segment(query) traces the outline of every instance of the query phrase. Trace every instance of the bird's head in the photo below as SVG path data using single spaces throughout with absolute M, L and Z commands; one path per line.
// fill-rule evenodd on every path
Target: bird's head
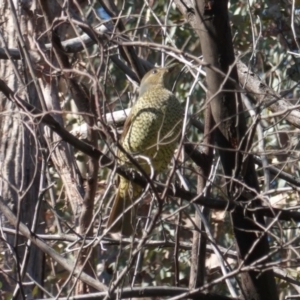
M 139 94 L 140 96 L 146 91 L 149 89 L 161 87 L 166 88 L 167 80 L 167 75 L 170 71 L 170 67 L 158 68 L 160 67 L 155 67 L 146 73 L 142 79 L 140 86 Z

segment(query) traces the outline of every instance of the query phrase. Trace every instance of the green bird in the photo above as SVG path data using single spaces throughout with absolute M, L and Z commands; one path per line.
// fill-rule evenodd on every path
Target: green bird
M 157 174 L 165 170 L 170 162 L 179 139 L 181 133 L 182 125 L 183 110 L 180 103 L 173 93 L 166 88 L 168 74 L 171 68 L 160 68 L 156 67 L 146 73 L 141 82 L 139 92 L 139 96 L 130 113 L 125 123 L 120 143 L 129 155 L 136 159 L 136 160 L 147 174 L 151 174 L 151 166 Z M 108 227 L 115 223 L 109 232 L 120 232 L 126 236 L 132 235 L 136 222 L 136 214 L 134 207 L 126 213 L 123 213 L 125 209 L 132 205 L 137 198 L 142 194 L 142 188 L 138 185 L 130 181 L 119 175 L 119 183 L 117 191 L 107 224 Z M 119 150 L 117 154 L 120 164 L 126 167 L 136 169 L 129 160 L 125 153 Z M 144 159 L 140 156 L 146 156 L 148 159 Z M 151 165 L 148 164 L 150 159 Z

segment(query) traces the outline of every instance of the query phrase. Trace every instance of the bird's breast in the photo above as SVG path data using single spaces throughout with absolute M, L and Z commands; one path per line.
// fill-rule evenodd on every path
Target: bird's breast
M 175 148 L 181 131 L 182 109 L 179 102 L 173 94 L 167 90 L 163 89 L 146 92 L 137 101 L 132 110 L 131 115 L 130 126 L 122 143 L 125 150 L 133 156 L 137 154 L 146 156 L 152 159 L 153 165 L 156 171 L 166 168 L 173 154 Z

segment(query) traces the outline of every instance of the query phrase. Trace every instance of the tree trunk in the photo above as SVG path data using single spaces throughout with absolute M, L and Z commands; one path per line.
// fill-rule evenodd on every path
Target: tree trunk
M 238 82 L 238 78 L 232 42 L 231 30 L 229 24 L 227 8 L 227 0 L 218 2 L 197 0 L 194 8 L 190 1 L 176 1 L 178 7 L 189 20 L 199 37 L 204 61 L 209 65 L 206 69 L 207 88 L 211 96 L 210 102 L 213 117 L 217 127 L 215 134 L 215 141 L 218 147 L 224 171 L 227 178 L 227 194 L 230 201 L 248 201 L 255 198 L 255 193 L 252 193 L 239 182 L 243 181 L 248 187 L 260 192 L 251 155 L 247 154 L 249 147 L 248 142 L 251 147 L 251 134 L 246 134 L 246 126 L 240 94 L 236 92 L 236 84 L 226 78 L 224 74 L 229 74 L 230 78 Z M 241 214 L 233 211 L 231 217 L 239 255 L 240 264 L 247 269 L 241 273 L 243 292 L 245 299 L 254 299 L 258 300 L 269 299 L 278 299 L 277 291 L 273 271 L 263 267 L 256 271 L 248 269 L 252 264 L 269 254 L 268 236 L 260 229 L 265 226 L 264 219 L 249 213 Z M 264 265 L 270 259 L 264 259 L 258 263 Z M 258 203 L 252 203 L 252 207 Z
M 18 108 L 13 104 L 1 93 L 0 100 L 0 194 L 3 199 L 17 215 L 20 221 L 24 222 L 34 232 L 43 234 L 44 226 L 40 224 L 43 211 L 40 194 L 40 186 L 43 186 L 43 177 L 41 171 L 45 166 L 41 163 L 41 156 L 40 145 L 36 137 L 39 128 Z M 13 270 L 12 273 L 0 275 L 0 280 L 3 284 L 1 293 L 13 293 L 15 299 L 25 299 L 25 295 L 29 296 L 42 297 L 41 290 L 33 290 L 34 285 L 22 285 L 22 283 L 32 281 L 42 284 L 43 278 L 44 254 L 35 246 L 30 244 L 27 240 L 17 234 L 7 235 L 2 234 L 0 243 L 1 251 L 5 253 L 5 257 L 0 266 L 1 270 Z M 33 24 L 25 11 L 28 7 L 20 5 L 16 7 L 18 17 L 24 21 L 19 24 L 14 20 L 15 14 L 11 1 L 0 1 L 0 12 L 5 20 L 1 26 L 1 43 L 2 47 L 16 48 L 20 42 L 20 37 L 17 27 L 19 25 L 22 32 L 24 41 L 28 43 L 27 34 L 32 33 Z M 0 78 L 4 79 L 10 87 L 36 107 L 38 98 L 33 85 L 25 81 L 22 75 L 26 70 L 22 69 L 21 64 L 12 60 L 0 60 Z M 1 226 L 10 227 L 2 215 Z

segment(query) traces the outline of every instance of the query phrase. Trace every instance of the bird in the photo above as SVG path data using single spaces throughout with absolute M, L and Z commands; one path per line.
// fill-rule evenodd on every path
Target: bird
M 136 157 L 136 161 L 144 171 L 149 175 L 154 168 L 155 173 L 158 174 L 166 170 L 172 158 L 182 131 L 183 110 L 179 101 L 173 93 L 167 88 L 169 75 L 173 65 L 169 67 L 155 67 L 146 73 L 141 81 L 138 98 L 126 119 L 120 141 L 123 148 L 132 158 Z M 143 190 L 140 186 L 119 175 L 119 183 L 116 194 L 107 224 L 111 233 L 120 232 L 124 236 L 131 236 L 135 230 L 136 220 L 136 209 L 134 207 L 127 212 L 123 213 L 125 209 L 132 205 L 141 195 Z M 119 164 L 124 167 L 137 170 L 136 166 L 131 162 L 126 154 L 122 151 L 118 150 L 117 155 Z M 148 160 L 142 158 L 147 156 Z M 151 167 L 149 164 L 150 159 Z

